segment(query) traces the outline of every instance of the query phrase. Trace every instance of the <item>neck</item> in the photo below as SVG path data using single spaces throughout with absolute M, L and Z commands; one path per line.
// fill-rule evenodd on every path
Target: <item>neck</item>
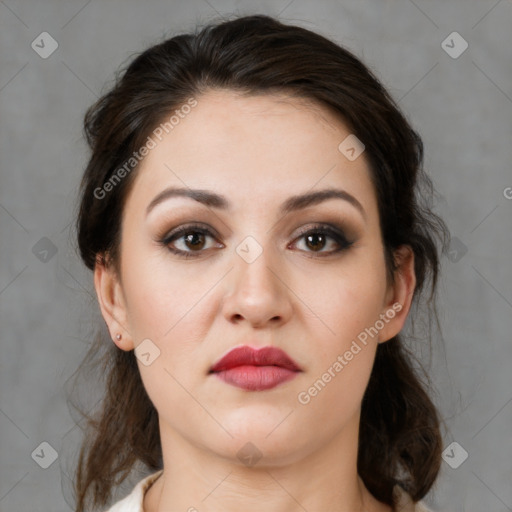
M 164 466 L 164 472 L 146 494 L 144 501 L 144 512 L 160 512 L 174 510 L 193 512 L 214 512 L 221 510 L 228 512 L 261 512 L 262 507 L 269 512 L 295 512 L 299 510 L 328 510 L 332 512 L 360 512 L 388 511 L 392 509 L 379 502 L 370 494 L 357 474 L 358 417 L 336 435 L 328 445 L 320 447 L 305 447 L 299 455 L 296 450 L 291 454 L 280 454 L 272 458 L 264 457 L 251 466 L 244 465 L 236 458 L 226 458 L 188 442 L 165 424 L 160 423 Z

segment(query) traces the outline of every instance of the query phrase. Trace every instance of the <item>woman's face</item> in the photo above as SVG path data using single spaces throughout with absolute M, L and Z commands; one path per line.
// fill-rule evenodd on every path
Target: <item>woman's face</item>
M 148 394 L 159 414 L 161 429 L 176 440 L 201 447 L 217 455 L 235 460 L 240 449 L 249 442 L 271 463 L 293 462 L 323 447 L 350 430 L 357 429 L 361 402 L 371 371 L 377 344 L 398 333 L 404 323 L 412 284 L 388 286 L 375 192 L 371 184 L 367 156 L 350 150 L 350 131 L 328 110 L 280 94 L 243 97 L 232 91 L 216 90 L 197 97 L 197 104 L 158 140 L 143 161 L 125 205 L 122 226 L 120 279 L 100 265 L 96 270 L 96 285 L 111 333 L 122 332 L 124 339 L 115 342 L 125 351 L 135 347 L 139 369 Z M 227 382 L 209 369 L 232 348 L 244 345 L 256 348 L 272 346 L 284 350 L 301 369 L 290 379 L 265 390 L 249 390 Z M 340 196 L 301 202 L 292 198 L 325 190 L 337 190 Z M 199 189 L 206 194 L 196 198 L 161 193 L 174 188 L 190 193 Z M 207 205 L 202 201 L 208 195 L 216 196 Z M 106 292 L 112 290 L 110 307 Z

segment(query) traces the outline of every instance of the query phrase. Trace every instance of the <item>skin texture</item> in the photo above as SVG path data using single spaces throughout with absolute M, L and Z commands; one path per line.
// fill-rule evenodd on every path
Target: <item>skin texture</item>
M 114 341 L 121 350 L 131 350 L 148 338 L 161 353 L 150 365 L 138 364 L 146 391 L 158 411 L 165 471 L 145 495 L 145 512 L 184 510 L 213 511 L 318 511 L 382 511 L 391 509 L 373 498 L 356 473 L 360 404 L 371 373 L 376 347 L 398 333 L 406 320 L 415 284 L 412 252 L 405 246 L 395 253 L 401 266 L 394 283 L 388 283 L 376 199 L 365 154 L 350 162 L 337 148 L 350 133 L 340 119 L 323 106 L 282 95 L 243 96 L 233 91 L 215 90 L 197 97 L 198 105 L 145 156 L 122 214 L 121 275 L 98 263 L 94 275 L 100 307 Z M 303 369 L 295 378 L 271 390 L 249 392 L 230 385 L 207 373 L 210 367 L 232 347 L 246 344 L 256 347 L 276 346 L 287 352 Z M 356 355 L 305 405 L 298 401 L 299 392 L 307 391 L 367 327 L 371 326 L 398 302 L 402 307 Z M 282 216 L 278 210 L 282 202 L 294 195 L 330 187 L 344 189 L 363 205 L 365 216 L 349 202 L 334 198 Z M 229 211 L 204 206 L 189 198 L 175 197 L 158 204 L 146 217 L 146 209 L 155 196 L 169 186 L 205 189 L 224 195 L 231 204 Z M 199 255 L 185 260 L 174 254 L 159 240 L 176 227 L 194 222 L 212 228 L 213 234 L 187 244 L 183 235 L 172 242 L 173 247 Z M 330 237 L 310 240 L 299 232 L 301 228 L 315 227 L 315 222 L 337 225 L 353 245 L 335 254 L 338 243 Z M 250 264 L 235 251 L 247 236 L 252 236 L 264 252 Z M 248 467 L 236 454 L 249 442 L 263 457 Z

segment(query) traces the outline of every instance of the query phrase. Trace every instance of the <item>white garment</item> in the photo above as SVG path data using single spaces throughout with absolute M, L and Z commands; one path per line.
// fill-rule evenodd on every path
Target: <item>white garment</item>
M 112 506 L 107 512 L 144 512 L 143 507 L 143 501 L 145 493 L 164 470 L 160 470 L 157 472 L 152 474 L 138 482 L 129 495 Z
M 119 501 L 105 512 L 144 512 L 143 505 L 144 494 L 164 470 L 160 470 L 157 472 L 152 474 L 138 482 L 130 494 L 123 499 Z M 397 508 L 397 512 L 432 512 L 422 501 L 415 504 L 412 502 L 410 496 L 397 486 L 395 488 L 399 494 L 400 498 Z

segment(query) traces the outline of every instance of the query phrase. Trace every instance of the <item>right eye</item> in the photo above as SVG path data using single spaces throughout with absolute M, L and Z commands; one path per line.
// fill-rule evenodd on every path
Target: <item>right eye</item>
M 216 235 L 209 229 L 201 225 L 192 224 L 181 226 L 167 234 L 160 242 L 160 243 L 168 248 L 172 253 L 185 258 L 195 257 L 206 250 L 215 246 L 206 247 L 208 237 L 216 241 Z M 221 243 L 219 247 L 224 247 Z M 181 248 L 176 246 L 181 244 Z

